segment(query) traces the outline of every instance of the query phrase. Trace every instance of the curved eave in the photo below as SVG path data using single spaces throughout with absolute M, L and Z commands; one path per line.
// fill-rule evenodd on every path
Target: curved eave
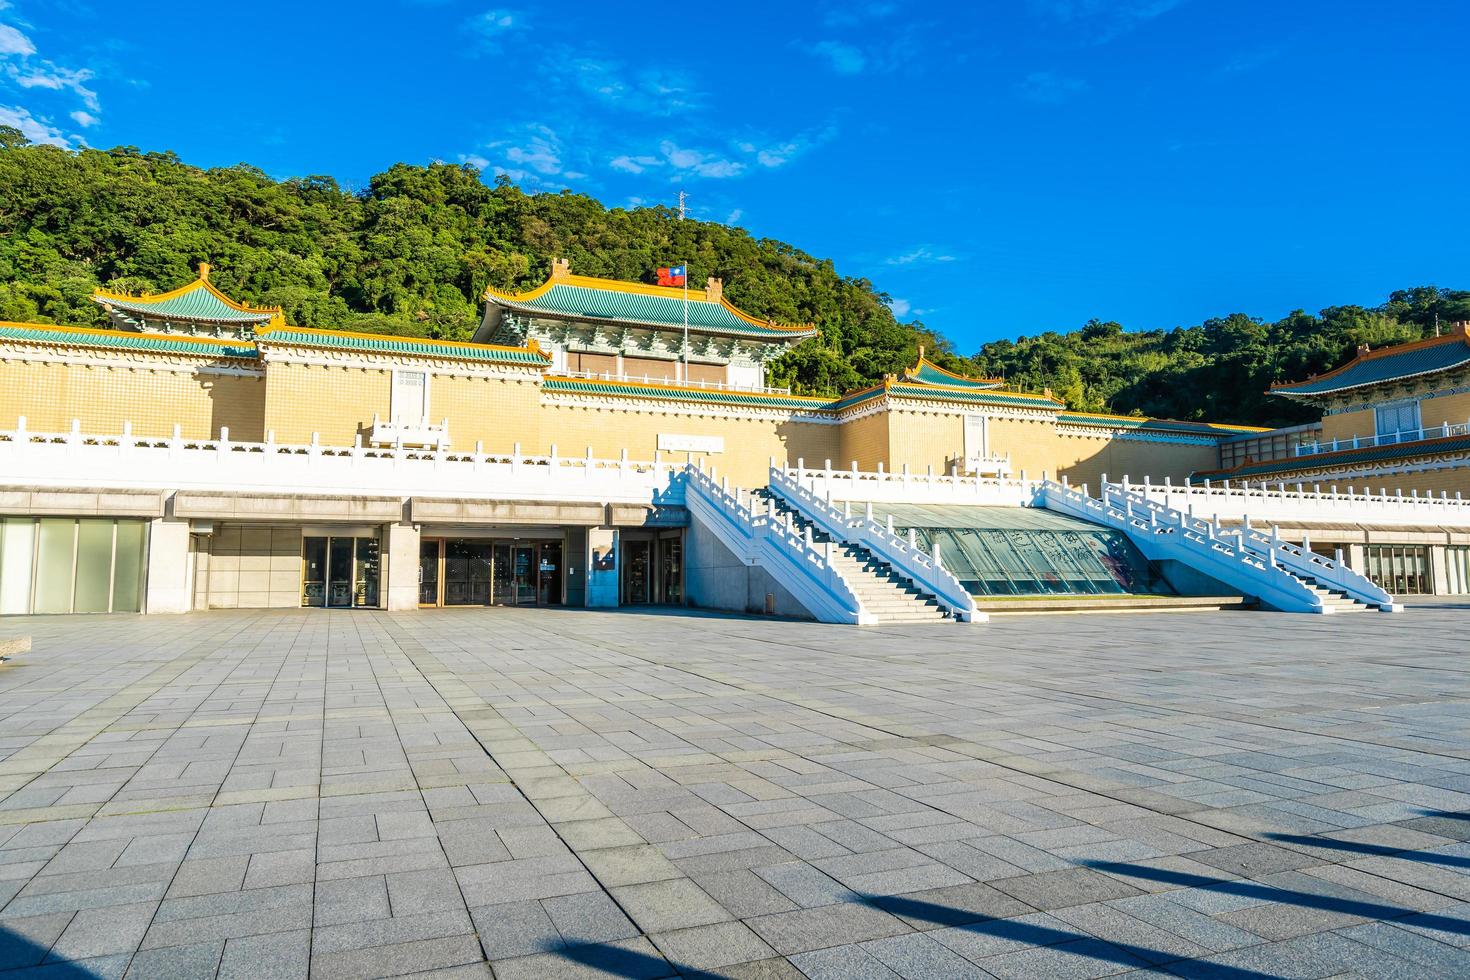
M 607 324 L 611 326 L 629 326 L 662 331 L 683 331 L 683 325 L 656 321 L 620 317 L 616 318 L 583 313 L 556 311 L 496 298 L 491 300 L 506 309 L 532 316 L 571 321 Z M 796 342 L 818 335 L 816 328 L 786 329 L 764 327 L 745 329 L 730 327 L 714 327 L 692 323 L 687 327 L 691 334 L 723 336 L 748 339 L 753 338 L 771 342 Z
M 134 313 L 181 321 L 208 323 L 264 323 L 280 318 L 282 314 L 280 307 L 256 307 L 237 301 L 222 293 L 207 280 L 200 279 L 184 286 L 162 293 L 135 296 L 99 289 L 94 292 L 92 299 L 101 305 L 118 308 Z M 239 316 L 181 315 L 158 309 L 158 305 L 184 298 L 201 289 Z
M 468 360 L 543 369 L 551 362 L 548 356 L 533 348 L 451 341 L 286 326 L 269 328 L 257 333 L 256 340 L 261 346 L 278 345 L 350 350 L 369 353 Z
M 930 384 L 944 387 L 967 388 L 974 390 L 990 390 L 1004 386 L 1004 379 L 980 378 L 969 378 L 955 373 L 943 368 L 922 356 L 916 366 L 905 370 L 903 381 L 921 384 Z M 927 371 L 938 378 L 924 377 Z
M 152 334 L 128 331 L 5 322 L 0 322 L 0 340 L 41 346 L 62 345 L 111 350 L 125 350 L 199 357 L 255 360 L 258 355 L 257 349 L 249 343 L 221 339 Z
M 1065 409 L 1065 403 L 1046 396 L 996 390 L 968 390 L 900 381 L 889 383 L 886 390 L 890 396 L 955 401 L 977 404 L 990 404 L 1002 406 L 1035 408 L 1040 410 L 1057 412 Z
M 1385 348 L 1360 355 L 1335 369 L 1304 381 L 1271 385 L 1267 394 L 1308 400 L 1463 368 L 1470 365 L 1470 327 L 1441 336 Z M 1400 361 L 1404 366 L 1395 372 L 1390 365 Z M 1355 375 L 1360 372 L 1368 376 L 1355 380 Z M 1383 372 L 1375 375 L 1375 367 Z

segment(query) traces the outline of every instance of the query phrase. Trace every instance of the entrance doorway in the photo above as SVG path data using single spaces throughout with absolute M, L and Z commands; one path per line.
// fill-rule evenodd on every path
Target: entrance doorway
M 425 538 L 420 544 L 419 601 L 420 606 L 555 605 L 563 602 L 562 541 L 538 541 L 477 539 Z
M 683 604 L 683 573 L 682 534 L 679 530 L 660 533 L 637 536 L 630 532 L 624 532 L 622 572 L 622 604 L 629 605 L 653 604 Z
M 375 537 L 304 536 L 303 543 L 302 605 L 308 607 L 349 608 L 373 608 L 378 606 L 381 563 L 380 542 Z

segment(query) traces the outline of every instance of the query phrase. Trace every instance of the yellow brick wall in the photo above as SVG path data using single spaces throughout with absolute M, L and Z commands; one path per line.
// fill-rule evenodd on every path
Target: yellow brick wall
M 554 443 L 560 456 L 583 456 L 590 446 L 595 457 L 616 459 L 625 447 L 631 460 L 652 460 L 659 434 L 722 437 L 725 452 L 713 454 L 662 453 L 660 458 L 682 462 L 688 459 L 704 462 L 740 486 L 765 485 L 769 457 L 793 466 L 798 458 L 804 458 L 809 466 L 837 456 L 838 431 L 836 426 L 762 418 L 731 418 L 666 414 L 631 401 L 627 410 L 569 405 L 543 405 L 541 422 L 542 444 L 534 452 L 546 452 Z M 523 443 L 523 451 L 534 451 Z
M 1427 399 L 1421 402 L 1421 422 L 1425 427 L 1440 425 L 1446 422 L 1453 424 L 1463 424 L 1470 420 L 1470 392 Z
M 1376 419 L 1374 410 L 1370 408 L 1357 411 L 1325 416 L 1322 421 L 1323 431 L 1323 441 L 1330 442 L 1335 439 L 1340 441 L 1351 440 L 1355 437 L 1366 439 L 1376 435 Z
M 370 429 L 374 413 L 386 418 L 390 415 L 391 370 L 330 366 L 273 361 L 267 363 L 264 428 L 273 432 L 276 442 L 297 444 L 309 442 L 314 431 L 324 445 L 353 445 L 357 435 Z
M 260 377 L 155 370 L 134 366 L 63 363 L 5 358 L 0 364 L 0 427 L 13 428 L 19 416 L 26 416 L 28 428 L 39 431 L 69 430 L 72 418 L 80 420 L 83 432 L 120 433 L 125 422 L 132 421 L 134 433 L 141 436 L 170 436 L 177 422 L 186 438 L 214 438 L 224 425 L 230 429 L 231 439 L 256 440 L 260 439 L 264 384 Z
M 838 459 L 834 459 L 834 467 L 847 470 L 855 460 L 860 470 L 875 471 L 880 461 L 887 470 L 890 462 L 890 417 L 886 411 L 859 417 L 843 423 L 840 428 Z
M 1085 482 L 1095 486 L 1104 474 L 1115 481 L 1127 476 L 1134 480 L 1170 478 L 1181 481 L 1193 471 L 1211 469 L 1218 465 L 1218 449 L 1212 445 L 1196 445 L 1115 439 L 1103 429 L 1096 436 L 1059 433 L 1049 420 L 992 419 L 990 423 L 990 451 L 994 454 L 1010 454 L 1012 473 L 1018 477 L 1023 470 L 1029 478 L 1066 476 L 1073 483 Z
M 539 384 L 504 379 L 435 375 L 430 378 L 430 420 L 436 424 L 447 418 L 452 448 L 462 451 L 472 450 L 477 441 L 483 443 L 484 451 L 492 453 L 510 452 L 518 441 L 526 454 L 543 453 L 545 444 Z
M 900 473 L 906 464 L 911 473 L 923 473 L 932 467 L 934 474 L 943 475 L 948 472 L 948 460 L 964 456 L 964 416 L 899 410 L 888 414 L 888 457 L 885 468 Z

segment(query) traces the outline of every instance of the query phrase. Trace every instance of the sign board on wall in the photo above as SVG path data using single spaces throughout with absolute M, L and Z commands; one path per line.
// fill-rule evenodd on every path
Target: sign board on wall
M 722 453 L 724 449 L 724 438 L 719 436 L 707 436 L 660 433 L 657 437 L 657 447 L 659 451 L 706 453 Z

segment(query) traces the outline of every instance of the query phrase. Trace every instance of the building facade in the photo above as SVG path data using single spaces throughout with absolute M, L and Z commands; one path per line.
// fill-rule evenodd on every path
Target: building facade
M 837 397 L 802 396 L 766 384 L 769 361 L 817 333 L 810 325 L 770 324 L 731 305 L 717 280 L 690 291 L 579 276 L 559 260 L 545 284 L 522 294 L 486 290 L 484 319 L 470 343 L 292 327 L 277 310 L 252 307 L 218 292 L 202 265 L 198 281 L 159 296 L 97 293 L 113 324 L 105 329 L 0 323 L 0 443 L 9 447 L 10 471 L 0 478 L 0 613 L 165 610 L 215 607 L 678 604 L 691 601 L 689 515 L 670 474 L 691 463 L 738 488 L 764 487 L 774 467 L 977 480 L 1056 478 L 1097 488 L 1107 476 L 1180 482 L 1220 467 L 1221 446 L 1264 435 L 1254 428 L 1073 412 L 1049 394 L 1012 390 L 998 380 L 960 377 L 923 357 L 903 374 Z M 1346 438 L 1353 414 L 1341 410 L 1324 421 L 1323 438 Z

